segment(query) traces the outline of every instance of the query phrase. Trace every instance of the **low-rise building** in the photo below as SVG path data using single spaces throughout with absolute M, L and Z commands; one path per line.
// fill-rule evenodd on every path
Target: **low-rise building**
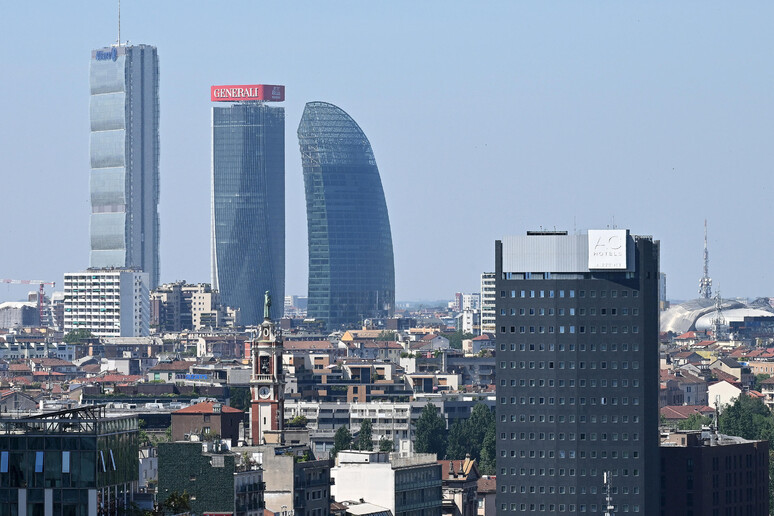
M 187 492 L 192 514 L 228 514 L 236 516 L 263 516 L 264 506 L 264 489 L 262 469 L 250 461 L 244 461 L 240 454 L 230 452 L 223 444 L 217 442 L 186 442 L 160 443 L 158 449 L 158 490 L 157 499 L 160 505 L 173 493 L 182 494 Z
M 390 453 L 359 451 L 340 451 L 337 457 L 337 464 L 331 471 L 331 477 L 334 482 L 331 491 L 335 500 L 361 500 L 389 509 L 394 516 L 406 516 L 420 514 L 427 516 L 440 516 L 442 508 L 442 490 L 441 467 L 434 454 L 420 454 L 402 455 L 398 453 Z
M 86 406 L 78 408 L 12 418 L 0 419 L 0 499 L 0 513 L 34 515 L 119 515 L 128 510 L 138 486 L 138 420 L 136 416 L 122 416 L 108 417 L 103 406 Z
M 688 431 L 668 434 L 662 437 L 660 450 L 661 470 L 661 512 L 662 516 L 713 515 L 740 514 L 752 516 L 769 516 L 769 445 L 767 441 L 751 441 L 740 438 L 717 434 L 710 431 Z
M 221 403 L 208 401 L 199 403 L 173 412 L 171 416 L 173 441 L 185 441 L 187 436 L 194 435 L 219 435 L 221 439 L 229 440 L 232 446 L 236 446 L 239 440 L 239 425 L 244 417 L 244 412 Z
M 749 367 L 738 362 L 732 358 L 721 358 L 709 364 L 710 370 L 719 370 L 734 377 L 738 381 L 741 383 L 744 388 L 748 388 L 752 386 L 754 379 L 754 377 Z
M 482 476 L 477 483 L 477 496 L 478 504 L 477 516 L 496 516 L 497 512 L 496 499 L 496 477 L 492 476 Z
M 709 385 L 708 390 L 708 397 L 710 402 L 714 404 L 717 402 L 721 408 L 730 404 L 743 392 L 739 386 L 724 380 Z
M 306 446 L 290 446 L 266 445 L 257 447 L 264 473 L 266 509 L 278 513 L 285 511 L 294 511 L 292 516 L 328 516 L 330 511 L 331 469 L 329 460 L 316 460 L 311 450 Z
M 468 456 L 463 460 L 439 460 L 438 462 L 441 466 L 443 499 L 442 514 L 450 516 L 476 516 L 478 509 L 478 499 L 477 495 L 478 481 L 480 477 L 475 461 Z

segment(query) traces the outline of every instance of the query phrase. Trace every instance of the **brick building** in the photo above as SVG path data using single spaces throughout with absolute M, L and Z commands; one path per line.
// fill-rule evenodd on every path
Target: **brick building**
M 243 418 L 244 412 L 224 404 L 216 402 L 203 402 L 173 412 L 171 417 L 172 423 L 172 437 L 175 442 L 185 440 L 186 434 L 197 434 L 201 435 L 218 434 L 224 439 L 230 439 L 232 446 L 236 445 L 239 439 L 239 424 Z

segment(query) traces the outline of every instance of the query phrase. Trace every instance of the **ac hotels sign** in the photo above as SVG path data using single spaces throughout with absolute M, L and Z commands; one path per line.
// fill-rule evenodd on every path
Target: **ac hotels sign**
M 588 269 L 627 269 L 627 230 L 588 230 Z

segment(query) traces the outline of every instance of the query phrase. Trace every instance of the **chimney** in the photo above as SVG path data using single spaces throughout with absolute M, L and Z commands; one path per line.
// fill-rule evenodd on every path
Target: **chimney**
M 221 414 L 222 410 L 222 404 L 220 403 L 214 403 L 212 407 L 212 410 L 213 414 Z
M 456 477 L 456 474 L 455 474 L 453 461 L 450 461 L 449 472 L 449 477 L 454 478 Z

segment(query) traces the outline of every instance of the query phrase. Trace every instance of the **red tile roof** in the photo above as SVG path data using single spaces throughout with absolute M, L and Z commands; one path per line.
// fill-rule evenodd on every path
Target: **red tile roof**
M 713 369 L 712 374 L 720 381 L 724 380 L 732 384 L 738 384 L 739 380 L 734 376 L 719 369 Z
M 440 460 L 436 461 L 441 465 L 442 480 L 466 480 L 474 470 L 475 460 L 468 458 L 460 460 Z M 454 474 L 449 470 L 453 469 Z
M 90 378 L 89 381 L 97 383 L 118 383 L 122 382 L 129 383 L 134 383 L 140 381 L 144 379 L 144 377 L 140 375 L 133 375 L 111 374 L 107 374 L 103 376 Z
M 322 340 L 318 341 L 284 341 L 283 346 L 286 351 L 301 350 L 315 350 L 324 351 L 336 349 L 335 345 L 326 340 Z
M 668 420 L 674 420 L 687 419 L 692 415 L 696 413 L 706 416 L 714 413 L 714 408 L 704 405 L 684 405 L 682 406 L 666 406 L 660 409 L 660 413 Z
M 70 362 L 56 358 L 37 358 L 32 360 L 30 361 L 41 366 L 44 367 L 69 366 L 74 367 L 74 364 Z
M 496 493 L 496 478 L 492 476 L 488 478 L 483 477 L 478 479 L 477 484 L 477 492 L 487 494 Z
M 213 402 L 202 402 L 173 412 L 173 414 L 213 414 L 213 405 L 217 404 Z M 243 411 L 237 409 L 221 403 L 221 413 L 243 413 Z

